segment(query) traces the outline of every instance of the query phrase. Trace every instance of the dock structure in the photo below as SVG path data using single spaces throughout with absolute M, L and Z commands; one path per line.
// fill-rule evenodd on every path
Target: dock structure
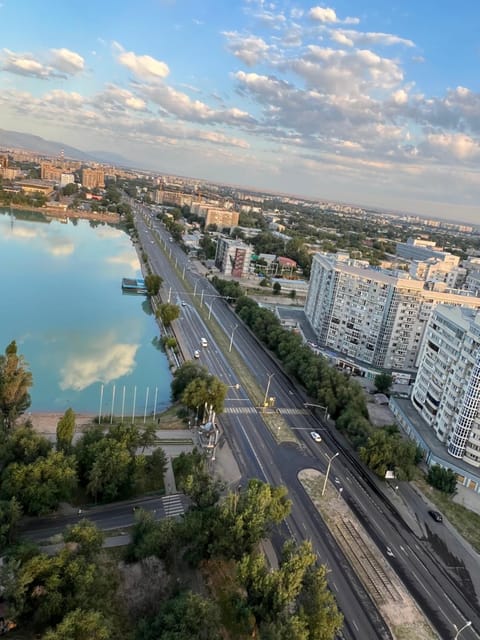
M 134 293 L 145 294 L 147 291 L 144 278 L 122 278 L 122 290 L 127 292 Z

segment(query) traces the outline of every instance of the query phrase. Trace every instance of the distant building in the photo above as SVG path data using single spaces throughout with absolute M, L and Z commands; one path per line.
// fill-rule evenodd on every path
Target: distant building
M 40 180 L 32 180 L 26 181 L 20 181 L 15 184 L 19 186 L 24 193 L 29 194 L 39 193 L 43 195 L 50 196 L 54 191 L 54 184 L 52 183 L 49 184 Z
M 224 274 L 240 278 L 246 276 L 249 271 L 252 249 L 250 246 L 238 240 L 234 240 L 222 237 L 218 238 L 215 260 L 215 266 Z
M 60 187 L 64 187 L 67 185 L 75 182 L 75 178 L 74 174 L 70 173 L 62 173 L 60 179 Z
M 103 188 L 105 187 L 104 178 L 104 171 L 101 169 L 96 169 L 86 168 L 82 170 L 82 186 L 88 189 Z
M 60 183 L 62 174 L 64 170 L 62 168 L 54 166 L 50 163 L 41 163 L 40 170 L 40 176 L 42 180 L 52 181 L 56 183 Z
M 0 175 L 3 179 L 8 180 L 14 180 L 22 173 L 19 169 L 11 167 L 0 167 Z
M 239 219 L 239 213 L 235 211 L 221 208 L 212 208 L 208 207 L 206 212 L 205 221 L 205 229 L 210 225 L 215 224 L 219 230 L 235 227 L 238 223 Z
M 396 243 L 396 255 L 407 260 L 427 260 L 433 257 L 444 260 L 450 253 L 442 251 L 439 247 L 437 247 L 435 242 L 417 238 L 409 238 L 406 243 Z

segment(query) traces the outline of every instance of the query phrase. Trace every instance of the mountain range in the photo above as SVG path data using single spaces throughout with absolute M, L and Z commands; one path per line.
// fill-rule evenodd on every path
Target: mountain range
M 65 157 L 76 160 L 82 160 L 86 162 L 100 162 L 125 166 L 131 166 L 131 162 L 122 156 L 113 152 L 99 150 L 86 152 L 65 144 L 45 139 L 39 136 L 25 133 L 0 129 L 0 149 L 21 149 L 52 157 L 59 156 L 63 153 Z

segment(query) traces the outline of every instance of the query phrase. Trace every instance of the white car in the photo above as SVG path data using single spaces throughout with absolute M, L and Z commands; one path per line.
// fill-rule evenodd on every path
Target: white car
M 206 338 L 201 338 L 201 346 L 205 348 L 209 347 L 208 346 L 208 342 L 207 342 Z
M 321 442 L 322 440 L 321 436 L 317 433 L 318 432 L 313 431 L 309 433 L 311 434 L 310 435 L 315 442 Z
M 200 352 L 197 350 L 195 350 L 194 353 L 194 358 L 196 359 L 200 358 Z

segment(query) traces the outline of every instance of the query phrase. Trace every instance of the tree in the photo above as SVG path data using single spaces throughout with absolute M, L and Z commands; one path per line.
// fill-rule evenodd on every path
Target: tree
M 161 277 L 155 274 L 147 274 L 144 279 L 148 297 L 149 296 L 154 296 L 158 295 L 161 286 L 163 281 Z
M 82 520 L 79 522 L 69 526 L 63 534 L 64 540 L 67 543 L 75 544 L 76 552 L 87 559 L 92 559 L 99 553 L 103 545 L 105 537 L 102 531 L 98 529 L 95 525 L 87 520 Z
M 180 593 L 175 597 L 167 601 L 162 607 L 158 615 L 152 620 L 143 620 L 139 625 L 136 636 L 136 640 L 221 640 L 220 627 L 220 612 L 215 602 L 188 591 Z
M 16 428 L 8 434 L 6 438 L 0 445 L 0 464 L 4 469 L 10 464 L 14 462 L 21 464 L 29 464 L 41 457 L 46 457 L 52 449 L 52 445 L 48 439 L 34 431 L 30 422 L 24 425 Z
M 275 487 L 252 478 L 244 491 L 230 492 L 220 508 L 218 536 L 214 546 L 214 553 L 225 557 L 239 559 L 245 554 L 251 553 L 259 542 L 270 534 L 273 526 L 278 524 L 288 516 L 291 507 L 291 503 L 287 496 L 287 490 L 284 486 Z
M 289 293 L 289 298 L 291 298 L 293 300 L 297 299 L 296 298 L 296 291 L 292 289 Z
M 0 356 L 0 423 L 4 430 L 10 430 L 14 425 L 17 418 L 27 410 L 30 405 L 31 400 L 29 392 L 32 385 L 32 377 L 31 373 L 28 369 L 23 356 L 17 354 L 17 346 L 14 340 L 7 347 L 5 351 L 5 355 Z
M 430 467 L 427 474 L 427 482 L 438 490 L 449 495 L 454 495 L 457 490 L 457 479 L 456 475 L 451 469 L 447 469 L 437 464 Z
M 70 196 L 78 192 L 78 186 L 75 182 L 67 184 L 64 188 L 63 186 L 62 192 L 64 196 Z
M 22 509 L 20 504 L 16 498 L 13 497 L 9 500 L 0 500 L 0 553 L 2 553 L 8 546 L 12 544 L 15 538 L 18 524 L 22 515 Z
M 281 291 L 281 286 L 279 282 L 277 281 L 275 281 L 272 289 L 274 295 L 279 295 Z
M 69 452 L 71 448 L 75 427 L 75 412 L 69 407 L 65 412 L 63 416 L 58 422 L 56 431 L 57 441 L 57 449 Z
M 4 498 L 9 499 L 16 497 L 26 513 L 30 515 L 41 515 L 49 513 L 57 508 L 59 502 L 70 499 L 77 482 L 76 469 L 76 462 L 74 456 L 65 456 L 63 452 L 50 451 L 46 457 L 41 457 L 28 464 L 12 463 L 5 469 L 2 475 L 1 493 Z
M 228 387 L 217 378 L 211 374 L 207 379 L 199 378 L 193 379 L 184 390 L 181 397 L 183 403 L 189 408 L 193 410 L 200 410 L 201 415 L 203 415 L 205 406 L 208 410 L 212 410 L 217 414 L 223 412 L 223 406 Z
M 108 622 L 100 612 L 96 611 L 90 611 L 79 608 L 68 613 L 65 617 L 54 629 L 47 632 L 43 637 L 44 640 L 111 640 L 112 636 Z
M 96 500 L 111 501 L 125 494 L 132 486 L 132 481 L 135 469 L 134 458 L 128 448 L 126 441 L 119 441 L 106 437 L 95 444 L 94 461 L 88 475 L 87 492 Z
M 180 316 L 180 309 L 177 305 L 168 303 L 164 303 L 159 305 L 157 312 L 157 316 L 162 322 L 165 327 L 170 326 L 172 322 Z
M 390 390 L 393 383 L 393 379 L 391 375 L 387 373 L 380 373 L 375 376 L 374 382 L 376 390 L 380 393 L 388 394 Z

